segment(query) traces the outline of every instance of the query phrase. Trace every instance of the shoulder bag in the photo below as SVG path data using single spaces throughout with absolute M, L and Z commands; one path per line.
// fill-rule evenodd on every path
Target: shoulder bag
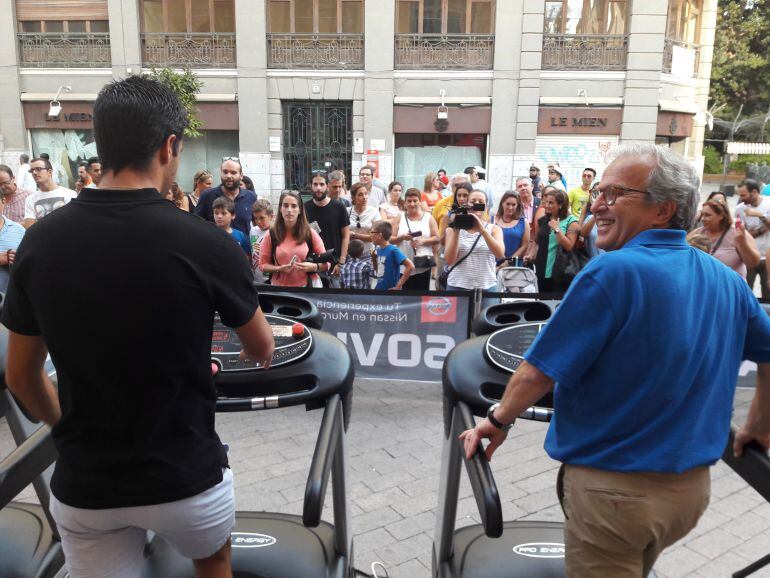
M 448 268 L 446 266 L 440 274 L 438 278 L 436 283 L 437 289 L 442 290 L 446 290 L 448 283 L 448 278 L 449 274 L 467 258 L 471 253 L 476 246 L 483 234 L 479 233 L 478 236 L 472 245 L 468 253 L 458 260 L 455 264 Z

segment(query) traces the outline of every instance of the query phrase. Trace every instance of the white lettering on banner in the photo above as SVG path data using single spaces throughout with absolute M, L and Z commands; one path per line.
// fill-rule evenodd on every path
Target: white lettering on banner
M 396 367 L 415 367 L 420 364 L 421 344 L 420 340 L 416 335 L 410 334 L 393 334 L 388 340 L 388 360 L 390 364 Z M 399 343 L 405 343 L 410 345 L 410 356 L 407 360 L 399 358 Z
M 443 335 L 425 335 L 426 345 L 435 345 L 439 347 L 426 347 L 423 352 L 422 343 L 419 336 L 412 334 L 396 333 L 388 337 L 387 350 L 388 363 L 394 367 L 415 367 L 419 365 L 421 360 L 427 368 L 440 370 L 446 357 L 456 344 L 454 337 Z M 373 367 L 384 342 L 386 333 L 374 333 L 368 351 L 359 333 L 338 332 L 336 335 L 344 344 L 348 345 L 348 337 L 353 348 L 353 352 L 362 366 Z M 405 344 L 409 346 L 408 356 L 400 357 L 399 352 L 399 344 Z
M 424 361 L 426 366 L 432 369 L 442 369 L 444 361 L 450 352 L 455 346 L 455 341 L 452 337 L 443 335 L 428 335 L 426 340 L 428 344 L 440 344 L 444 347 L 426 347 L 424 354 Z

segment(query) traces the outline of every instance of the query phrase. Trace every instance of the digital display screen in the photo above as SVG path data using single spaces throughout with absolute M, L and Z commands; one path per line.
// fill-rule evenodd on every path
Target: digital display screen
M 513 328 L 498 335 L 494 335 L 490 341 L 491 345 L 509 354 L 521 356 L 527 351 L 538 334 L 540 329 L 539 325 L 534 326 L 520 327 Z
M 222 330 L 215 330 L 212 334 L 212 342 L 230 342 L 231 333 L 230 331 Z

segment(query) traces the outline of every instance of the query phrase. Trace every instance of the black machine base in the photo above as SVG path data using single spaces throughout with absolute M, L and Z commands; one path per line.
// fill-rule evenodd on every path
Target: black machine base
M 323 522 L 316 528 L 304 527 L 301 516 L 264 512 L 238 512 L 235 529 L 232 534 L 232 565 L 235 578 L 308 578 L 353 577 L 352 569 L 347 558 L 335 554 L 333 525 Z M 143 570 L 142 578 L 190 578 L 192 570 L 192 562 L 180 555 L 162 538 L 157 535 L 147 547 L 148 560 Z M 254 574 L 254 567 L 259 568 L 260 574 Z
M 502 536 L 498 538 L 488 538 L 482 525 L 475 525 L 462 528 L 456 531 L 453 540 L 453 548 L 454 554 L 450 560 L 444 563 L 439 574 L 434 562 L 433 576 L 479 578 L 525 577 L 532 578 L 561 578 L 565 576 L 564 563 L 563 524 L 555 522 L 526 521 L 522 522 L 505 522 Z
M 0 576 L 4 578 L 29 577 L 47 578 L 53 576 L 62 565 L 64 560 L 61 544 L 54 538 L 42 508 L 37 505 L 22 503 L 11 503 L 0 511 L 0 534 L 3 538 L 0 544 Z

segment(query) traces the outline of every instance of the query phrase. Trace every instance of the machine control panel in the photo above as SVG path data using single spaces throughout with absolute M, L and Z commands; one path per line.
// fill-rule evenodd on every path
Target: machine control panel
M 271 367 L 286 365 L 300 360 L 307 356 L 312 348 L 313 340 L 311 332 L 302 324 L 289 319 L 274 315 L 266 314 L 265 316 L 272 329 L 275 342 L 275 350 Z M 260 368 L 259 364 L 249 361 L 241 361 L 239 357 L 241 346 L 238 336 L 234 330 L 222 324 L 218 314 L 215 319 L 212 335 L 211 352 L 212 363 L 216 364 L 222 373 L 252 371 Z
M 487 359 L 493 366 L 508 372 L 513 373 L 519 366 L 524 359 L 524 354 L 537 336 L 540 330 L 546 325 L 545 321 L 512 325 L 499 330 L 490 335 L 485 344 L 485 354 Z

